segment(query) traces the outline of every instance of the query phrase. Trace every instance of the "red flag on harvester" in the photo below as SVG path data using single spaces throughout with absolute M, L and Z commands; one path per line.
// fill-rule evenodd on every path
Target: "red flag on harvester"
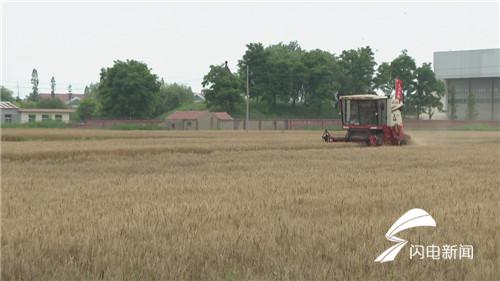
M 395 98 L 401 102 L 403 101 L 403 81 L 399 79 L 396 79 L 395 84 Z

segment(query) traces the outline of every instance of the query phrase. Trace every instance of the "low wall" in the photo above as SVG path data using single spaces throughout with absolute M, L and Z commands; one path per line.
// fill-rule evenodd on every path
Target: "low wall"
M 425 120 L 409 119 L 405 119 L 404 124 L 405 128 L 410 129 L 458 129 L 463 127 L 472 126 L 484 126 L 495 127 L 500 129 L 500 121 L 482 121 L 460 120 Z
M 341 120 L 337 119 L 282 119 L 280 120 L 249 120 L 248 125 L 248 130 L 301 130 L 330 129 L 341 128 Z M 455 120 L 427 120 L 405 119 L 404 123 L 405 129 L 457 129 L 469 126 L 479 126 L 483 125 L 491 127 L 495 127 L 500 129 L 500 121 L 477 121 Z M 141 125 L 156 125 L 165 126 L 166 129 L 172 129 L 167 126 L 166 120 L 153 120 L 90 120 L 83 122 L 70 124 L 70 126 L 76 128 L 110 128 L 116 125 L 128 124 Z M 218 120 L 216 125 L 218 130 L 245 130 L 247 126 L 245 120 Z M 175 128 L 183 130 L 180 125 Z
M 75 123 L 71 124 L 70 127 L 77 128 L 92 128 L 96 129 L 101 128 L 110 128 L 116 125 L 130 124 L 137 125 L 165 125 L 165 120 L 152 120 L 148 119 L 144 120 L 128 120 L 130 119 L 124 120 L 114 119 L 112 120 L 88 120 L 83 122 Z

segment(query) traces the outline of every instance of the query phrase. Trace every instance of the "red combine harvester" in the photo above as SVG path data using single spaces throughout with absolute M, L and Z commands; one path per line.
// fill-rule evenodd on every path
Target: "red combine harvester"
M 338 137 L 332 136 L 326 129 L 323 135 L 323 140 L 327 142 L 360 142 L 372 146 L 376 146 L 385 144 L 398 145 L 407 144 L 411 136 L 404 134 L 401 110 L 403 106 L 402 99 L 402 86 L 398 84 L 399 80 L 396 84 L 396 98 L 392 99 L 386 96 L 381 96 L 369 94 L 344 96 L 340 97 L 339 102 L 342 118 L 342 127 L 348 131 L 344 137 Z

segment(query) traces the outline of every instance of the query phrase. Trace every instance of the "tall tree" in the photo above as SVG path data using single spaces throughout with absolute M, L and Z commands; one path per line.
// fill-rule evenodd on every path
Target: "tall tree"
M 13 92 L 7 88 L 3 86 L 0 86 L 0 101 L 4 101 L 13 102 L 15 100 L 13 96 Z
M 467 108 L 466 115 L 468 120 L 472 120 L 476 119 L 477 115 L 476 106 L 476 101 L 475 99 L 476 97 L 474 92 L 470 91 L 467 96 Z
M 291 101 L 293 106 L 299 97 L 299 92 L 302 87 L 305 76 L 305 69 L 302 60 L 303 51 L 297 42 L 293 41 L 287 44 L 280 43 L 275 45 L 268 46 L 265 51 L 268 55 L 267 66 L 268 71 L 267 74 L 270 82 L 267 85 L 267 94 L 264 98 L 267 102 L 267 103 L 275 106 L 280 101 L 289 102 Z
M 342 69 L 340 95 L 372 92 L 373 88 L 373 77 L 375 70 L 376 63 L 374 58 L 374 54 L 370 47 L 369 46 L 361 48 L 348 50 L 345 50 L 341 53 L 339 63 Z
M 376 88 L 379 89 L 384 92 L 384 94 L 388 96 L 391 95 L 391 94 L 395 87 L 395 77 L 393 77 L 392 70 L 390 63 L 384 62 L 383 63 L 379 65 L 377 69 L 377 73 L 374 79 L 374 83 Z
M 83 100 L 80 103 L 77 110 L 77 114 L 80 120 L 85 121 L 91 119 L 97 112 L 97 103 L 94 97 L 88 97 Z
M 449 92 L 450 98 L 449 96 L 450 115 L 449 115 L 451 120 L 455 120 L 457 119 L 456 104 L 456 92 L 455 87 L 456 86 L 452 85 L 449 90 Z
M 51 98 L 55 98 L 55 94 L 56 82 L 54 76 L 52 76 L 51 81 Z
M 397 57 L 390 63 L 391 75 L 393 82 L 397 78 L 402 80 L 403 84 L 403 93 L 406 97 L 409 93 L 413 92 L 412 86 L 414 85 L 414 73 L 416 69 L 416 64 L 414 59 L 410 56 L 408 54 L 407 50 L 403 50 L 399 56 Z
M 28 98 L 28 100 L 33 101 L 37 101 L 39 96 L 38 88 L 39 82 L 38 74 L 36 69 L 33 69 L 32 74 L 31 81 L 32 87 L 32 91 L 30 94 Z
M 194 94 L 191 88 L 187 86 L 175 83 L 171 84 L 162 83 L 158 94 L 158 98 L 155 104 L 156 104 L 155 115 L 160 115 L 173 109 L 181 105 L 190 103 L 194 101 Z
M 211 65 L 209 73 L 205 75 L 202 84 L 202 86 L 206 88 L 205 93 L 205 101 L 208 107 L 215 110 L 219 110 L 233 112 L 236 110 L 237 105 L 243 101 L 242 95 L 243 91 L 243 84 L 239 76 L 232 74 L 226 65 L 222 64 L 220 65 Z
M 249 68 L 249 76 L 250 98 L 254 98 L 259 103 L 265 96 L 269 95 L 269 88 L 271 80 L 269 76 L 269 70 L 268 66 L 269 62 L 269 53 L 265 49 L 262 43 L 251 43 L 246 45 L 247 49 L 242 59 L 238 62 L 239 74 L 242 80 L 246 81 L 247 65 Z
M 148 118 L 153 116 L 154 112 L 154 104 L 160 84 L 156 75 L 151 73 L 151 69 L 144 63 L 134 60 L 129 60 L 123 61 L 117 60 L 111 68 L 102 68 L 100 76 L 100 81 L 98 89 L 98 97 L 101 108 L 102 114 L 108 117 L 123 118 Z
M 413 109 L 419 119 L 420 114 L 427 113 L 431 120 L 436 109 L 441 111 L 443 106 L 441 99 L 444 95 L 444 86 L 443 82 L 437 79 L 431 67 L 431 63 L 425 63 L 420 67 L 415 70 L 415 80 L 413 83 L 414 92 L 409 96 L 407 105 Z
M 333 104 L 335 99 L 335 95 L 341 87 L 340 82 L 336 79 L 341 73 L 340 67 L 334 55 L 326 51 L 317 49 L 305 53 L 303 57 L 303 61 L 306 68 L 306 78 L 303 85 L 304 91 L 304 101 L 307 105 L 311 105 L 318 108 L 318 113 L 321 108 L 321 104 L 326 101 Z
M 72 99 L 72 86 L 70 83 L 68 86 L 68 91 L 67 89 L 68 93 L 68 98 L 70 102 Z

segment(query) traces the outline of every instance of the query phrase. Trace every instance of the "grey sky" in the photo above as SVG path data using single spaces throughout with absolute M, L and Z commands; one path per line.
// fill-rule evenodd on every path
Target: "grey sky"
M 196 91 L 200 90 L 203 75 L 207 73 L 210 64 L 218 64 L 228 60 L 233 70 L 245 51 L 245 44 L 252 42 L 261 42 L 267 44 L 297 40 L 304 49 L 320 48 L 337 54 L 346 49 L 370 45 L 375 52 L 377 62 L 392 60 L 404 48 L 419 62 L 432 62 L 433 51 L 492 48 L 499 48 L 499 3 L 345 3 L 98 3 L 22 3 L 8 2 L 2 4 L 2 41 L 1 84 L 17 92 L 16 82 L 19 81 L 21 96 L 29 94 L 31 71 L 36 68 L 39 74 L 41 92 L 49 92 L 51 75 L 56 77 L 58 93 L 65 91 L 71 82 L 75 93 L 82 92 L 85 85 L 99 80 L 100 67 L 111 67 L 113 60 L 136 59 L 147 63 L 157 75 L 169 82 L 178 82 L 189 85 Z

